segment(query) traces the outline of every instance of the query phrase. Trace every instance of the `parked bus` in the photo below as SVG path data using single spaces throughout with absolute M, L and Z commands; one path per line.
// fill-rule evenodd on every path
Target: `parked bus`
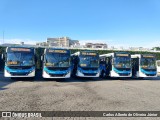
M 116 53 L 111 53 L 100 55 L 100 77 L 130 77 L 132 76 L 131 61 L 131 55 L 129 53 L 125 52 L 114 52 Z
M 137 78 L 150 77 L 157 77 L 157 70 L 156 63 L 156 59 L 155 55 L 151 54 L 134 54 L 136 55 L 131 55 L 132 63 L 132 76 Z
M 72 74 L 73 76 L 82 77 L 99 77 L 99 54 L 96 52 L 95 51 L 83 50 L 84 51 L 77 52 L 73 54 L 72 55 L 72 62 L 74 67 L 73 68 Z
M 156 61 L 157 65 L 157 73 L 159 77 L 160 75 L 160 60 L 158 60 Z
M 34 48 L 22 47 L 7 47 L 6 49 L 6 53 L 2 55 L 2 57 L 5 61 L 4 76 L 7 77 L 15 78 L 18 77 L 27 77 L 34 78 L 35 76 L 35 69 L 36 69 L 35 65 L 36 63 L 35 50 Z
M 41 58 L 42 62 L 43 61 L 42 65 L 43 64 L 42 74 L 43 78 L 70 78 L 71 74 L 71 62 L 70 58 L 71 58 L 70 54 L 70 50 L 66 49 L 60 49 L 52 48 L 48 48 L 44 50 L 44 53 L 42 57 Z

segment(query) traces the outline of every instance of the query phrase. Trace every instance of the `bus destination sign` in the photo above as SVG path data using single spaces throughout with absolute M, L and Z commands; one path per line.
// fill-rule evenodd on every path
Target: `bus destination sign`
M 96 56 L 97 54 L 98 53 L 88 52 L 83 52 L 80 54 L 85 55 Z
M 67 50 L 50 50 L 52 49 L 48 50 L 49 53 L 67 53 Z
M 130 54 L 125 54 L 120 53 L 116 54 L 116 56 L 123 57 L 128 57 L 129 55 Z
M 145 58 L 154 58 L 156 56 L 152 55 L 141 55 Z
M 27 48 L 10 48 L 10 51 L 17 52 L 31 52 L 31 49 Z

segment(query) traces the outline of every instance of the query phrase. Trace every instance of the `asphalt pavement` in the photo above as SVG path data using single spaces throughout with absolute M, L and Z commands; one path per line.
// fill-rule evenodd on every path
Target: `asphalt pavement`
M 49 79 L 45 80 L 41 78 L 41 73 L 38 73 L 37 77 L 33 80 L 21 78 L 16 80 L 12 80 L 9 78 L 4 78 L 2 72 L 0 75 L 0 111 L 160 111 L 160 77 L 143 79 L 143 80 L 127 78 L 125 79 L 111 79 L 89 78 L 82 78 L 60 79 L 61 80 L 53 79 Z M 41 118 L 44 119 L 54 120 L 64 119 L 68 120 L 72 119 L 77 120 L 87 119 L 92 120 L 102 119 L 103 120 L 108 119 L 125 120 L 121 117 L 119 118 Z M 160 118 L 142 118 L 147 120 L 154 119 L 160 119 Z M 128 119 L 143 119 L 141 118 L 125 118 Z

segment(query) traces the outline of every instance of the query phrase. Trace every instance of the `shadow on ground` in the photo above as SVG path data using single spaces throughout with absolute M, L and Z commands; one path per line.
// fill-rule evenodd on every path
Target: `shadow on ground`
M 2 71 L 0 74 L 0 91 L 3 90 L 9 89 L 4 87 L 7 86 L 9 84 L 11 84 L 15 82 L 22 81 L 25 83 L 25 81 L 28 82 L 45 82 L 49 81 L 58 82 L 66 83 L 71 82 L 91 82 L 106 81 L 106 82 L 109 81 L 118 81 L 116 80 L 125 81 L 142 81 L 146 80 L 155 81 L 159 81 L 160 79 L 160 77 L 150 78 L 142 78 L 144 79 L 140 78 L 108 78 L 110 77 L 106 78 L 91 78 L 87 77 L 85 78 L 79 77 L 75 77 L 63 79 L 43 79 L 42 77 L 42 73 L 43 72 L 39 71 L 36 73 L 36 77 L 34 79 L 26 78 L 15 78 L 17 79 L 5 78 Z

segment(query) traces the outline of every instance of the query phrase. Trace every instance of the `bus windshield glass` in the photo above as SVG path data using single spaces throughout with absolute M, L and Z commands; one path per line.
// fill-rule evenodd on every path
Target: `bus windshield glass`
M 70 54 L 64 53 L 46 53 L 45 60 L 46 63 L 45 64 L 46 66 L 51 67 L 69 67 L 70 65 Z
M 30 52 L 8 52 L 7 55 L 7 60 L 6 64 L 9 66 L 33 66 L 35 64 L 34 59 L 34 54 Z
M 131 68 L 131 61 L 130 57 L 120 57 L 118 56 L 114 58 L 114 64 L 115 68 Z
M 141 58 L 141 67 L 144 69 L 156 69 L 156 62 L 155 58 Z
M 82 67 L 99 67 L 99 57 L 97 56 L 81 55 L 80 58 L 79 66 L 80 65 Z

